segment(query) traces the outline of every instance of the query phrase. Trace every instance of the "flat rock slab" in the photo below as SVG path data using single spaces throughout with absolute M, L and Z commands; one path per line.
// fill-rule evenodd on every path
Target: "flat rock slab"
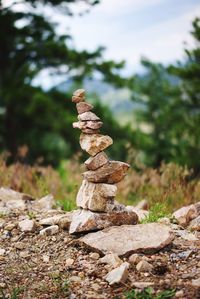
M 138 216 L 133 212 L 124 210 L 122 211 L 113 211 L 106 213 L 100 213 L 94 212 L 87 210 L 78 210 L 74 212 L 72 220 L 69 231 L 70 234 L 73 234 L 87 232 L 100 230 L 110 226 L 116 226 L 124 224 L 130 224 L 130 225 L 138 223 Z M 95 244 L 95 239 L 94 242 Z
M 129 256 L 134 253 L 138 252 L 143 253 L 151 253 L 156 252 L 173 242 L 174 236 L 169 227 L 162 224 L 154 223 L 150 223 L 148 224 L 128 225 L 116 226 L 110 227 L 98 232 L 88 234 L 85 236 L 79 239 L 80 243 L 85 245 L 91 249 L 100 253 L 103 254 L 113 253 L 118 255 L 120 257 L 125 257 Z
M 76 109 L 77 107 L 78 114 L 83 114 L 81 113 L 87 112 L 93 109 L 94 108 L 93 105 L 90 104 L 86 102 L 80 102 L 76 104 Z
M 95 171 L 88 171 L 83 173 L 84 178 L 89 181 L 95 183 L 101 183 L 114 184 L 120 182 L 125 176 L 130 166 L 126 163 L 118 161 L 110 161 L 110 162 L 106 164 L 100 168 Z

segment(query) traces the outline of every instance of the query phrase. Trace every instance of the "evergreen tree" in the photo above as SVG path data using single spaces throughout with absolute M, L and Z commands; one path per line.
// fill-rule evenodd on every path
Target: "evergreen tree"
M 72 15 L 70 8 L 71 3 L 85 2 L 90 6 L 96 5 L 99 1 L 89 0 L 26 0 L 20 1 L 20 6 L 13 0 L 10 6 L 6 7 L 6 1 L 0 1 L 0 36 L 1 40 L 0 57 L 0 146 L 1 150 L 8 150 L 14 158 L 20 145 L 27 144 L 30 150 L 30 154 L 33 159 L 42 155 L 46 161 L 57 162 L 61 156 L 69 157 L 76 149 L 73 139 L 71 127 L 71 123 L 74 119 L 75 113 L 73 106 L 69 100 L 65 102 L 65 97 L 54 92 L 45 92 L 40 88 L 36 88 L 32 86 L 33 79 L 42 71 L 49 70 L 53 73 L 61 73 L 66 75 L 65 79 L 72 78 L 80 82 L 84 76 L 91 76 L 95 72 L 99 72 L 105 80 L 120 85 L 123 81 L 117 71 L 123 67 L 124 62 L 116 63 L 113 61 L 105 61 L 103 58 L 103 48 L 99 48 L 95 51 L 91 52 L 85 51 L 78 51 L 72 47 L 70 42 L 71 36 L 67 35 L 58 35 L 56 31 L 56 25 L 52 23 L 43 12 L 43 7 L 56 8 L 68 15 Z M 69 124 L 71 129 L 66 128 Z M 67 136 L 63 131 L 68 132 Z

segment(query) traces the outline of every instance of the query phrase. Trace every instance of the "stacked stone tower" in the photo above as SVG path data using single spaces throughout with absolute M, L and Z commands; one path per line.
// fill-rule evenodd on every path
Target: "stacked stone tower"
M 117 203 L 114 199 L 117 192 L 117 188 L 116 184 L 122 180 L 126 174 L 129 168 L 129 164 L 118 161 L 110 161 L 104 150 L 114 143 L 113 142 L 112 138 L 106 135 L 100 134 L 100 128 L 102 127 L 103 123 L 100 118 L 91 111 L 94 107 L 85 101 L 85 91 L 82 89 L 77 89 L 72 96 L 72 102 L 76 103 L 76 106 L 78 114 L 78 122 L 73 123 L 73 128 L 79 128 L 82 132 L 80 136 L 80 145 L 83 150 L 87 152 L 90 156 L 84 163 L 86 167 L 87 171 L 83 173 L 84 179 L 77 195 L 76 203 L 79 209 L 80 210 L 75 211 L 70 228 L 70 233 L 75 233 L 99 230 L 112 225 L 132 224 L 136 224 L 138 219 L 137 215 L 132 211 L 127 210 L 124 206 Z

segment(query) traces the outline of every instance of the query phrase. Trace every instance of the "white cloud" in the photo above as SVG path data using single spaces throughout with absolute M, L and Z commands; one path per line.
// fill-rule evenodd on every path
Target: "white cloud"
M 158 4 L 164 1 L 165 0 L 124 0 L 126 1 L 118 0 L 104 0 L 94 9 L 100 13 L 104 13 L 104 15 L 108 15 L 113 16 L 122 15 L 131 11 L 131 13 L 133 13 L 140 10 L 150 6 Z

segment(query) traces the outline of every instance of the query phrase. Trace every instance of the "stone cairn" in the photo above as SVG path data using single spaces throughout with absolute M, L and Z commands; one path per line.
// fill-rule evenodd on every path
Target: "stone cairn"
M 90 156 L 84 163 L 86 167 L 87 171 L 83 173 L 84 179 L 77 195 L 76 202 L 79 209 L 74 212 L 70 229 L 71 234 L 84 232 L 95 231 L 114 225 L 131 224 L 136 224 L 138 221 L 138 216 L 134 211 L 128 210 L 125 206 L 121 205 L 114 200 L 117 192 L 117 188 L 116 183 L 120 182 L 125 176 L 130 166 L 126 163 L 118 161 L 110 161 L 104 150 L 114 143 L 113 142 L 112 138 L 106 135 L 100 134 L 100 128 L 102 127 L 103 123 L 100 118 L 91 111 L 95 107 L 85 101 L 85 91 L 82 89 L 77 89 L 72 96 L 72 102 L 76 103 L 76 107 L 78 112 L 78 122 L 73 123 L 73 127 L 81 130 L 82 132 L 80 136 L 80 145 L 83 150 L 87 152 Z

